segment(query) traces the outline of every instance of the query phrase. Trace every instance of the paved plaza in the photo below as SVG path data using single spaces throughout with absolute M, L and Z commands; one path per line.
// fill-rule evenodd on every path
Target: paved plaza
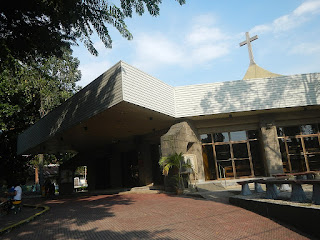
M 52 209 L 48 212 L 38 217 L 33 221 L 14 229 L 9 233 L 3 234 L 0 238 L 17 240 L 36 239 L 46 240 L 53 239 L 175 239 L 281 239 L 310 239 L 296 230 L 244 209 L 230 205 L 224 201 L 213 201 L 176 195 L 131 193 L 132 194 L 124 194 L 89 196 L 75 197 L 67 199 L 48 200 L 43 202 Z

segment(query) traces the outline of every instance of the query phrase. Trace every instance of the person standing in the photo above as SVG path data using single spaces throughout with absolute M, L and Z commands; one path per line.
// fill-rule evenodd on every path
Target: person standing
M 14 189 L 13 204 L 19 204 L 21 203 L 22 195 L 22 189 L 20 185 L 21 184 L 16 184 L 16 185 Z
M 16 187 L 14 187 L 14 191 L 10 193 L 7 193 L 12 196 L 13 196 L 13 199 L 11 201 L 12 206 L 11 209 L 14 209 L 16 213 L 21 210 L 21 205 L 22 193 L 22 189 L 20 185 L 20 184 L 17 183 L 13 185 Z

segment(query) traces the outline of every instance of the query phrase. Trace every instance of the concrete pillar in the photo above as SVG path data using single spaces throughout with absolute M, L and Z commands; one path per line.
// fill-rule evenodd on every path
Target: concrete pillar
M 191 121 L 186 122 L 181 122 L 176 124 L 171 127 L 167 133 L 161 137 L 161 152 L 163 157 L 168 156 L 175 153 L 192 154 L 196 155 L 197 163 L 197 169 L 194 170 L 197 172 L 197 180 L 204 181 L 205 179 L 203 163 L 201 141 L 199 140 L 199 136 Z
M 87 176 L 88 190 L 91 191 L 95 190 L 96 182 L 96 160 L 93 155 L 91 157 L 87 164 Z
M 59 173 L 59 193 L 60 195 L 64 195 L 73 193 L 74 187 L 74 169 L 62 168 L 60 166 Z
M 268 176 L 272 176 L 272 174 L 283 173 L 283 165 L 282 161 L 280 148 L 277 136 L 277 130 L 272 119 L 270 117 L 268 118 L 263 118 L 260 120 L 261 134 L 261 138 L 263 146 L 265 159 L 265 165 L 266 173 Z

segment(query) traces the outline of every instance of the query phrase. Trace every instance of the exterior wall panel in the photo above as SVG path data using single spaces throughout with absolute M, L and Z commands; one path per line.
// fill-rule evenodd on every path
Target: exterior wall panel
M 149 109 L 171 116 L 175 117 L 174 91 L 174 88 L 155 78 L 125 63 L 122 63 L 123 71 L 123 100 Z
M 185 117 L 192 116 L 216 114 L 234 112 L 238 112 L 258 110 L 303 106 L 320 104 L 320 73 L 307 74 L 288 76 L 284 76 L 273 78 L 254 79 L 243 81 L 243 80 L 227 82 L 207 84 L 188 86 L 176 87 L 175 90 L 176 117 Z

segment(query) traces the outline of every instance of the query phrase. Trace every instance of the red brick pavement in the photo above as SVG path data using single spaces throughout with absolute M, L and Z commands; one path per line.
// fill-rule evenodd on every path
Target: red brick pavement
M 53 239 L 166 239 L 271 239 L 308 239 L 308 238 L 278 223 L 249 211 L 224 203 L 192 198 L 161 194 L 123 194 L 121 195 L 104 195 L 84 197 L 69 199 L 50 200 L 45 203 L 52 208 L 49 212 L 29 223 L 15 229 L 11 232 L 1 236 L 4 240 L 11 239 L 17 240 L 36 239 L 46 240 Z

